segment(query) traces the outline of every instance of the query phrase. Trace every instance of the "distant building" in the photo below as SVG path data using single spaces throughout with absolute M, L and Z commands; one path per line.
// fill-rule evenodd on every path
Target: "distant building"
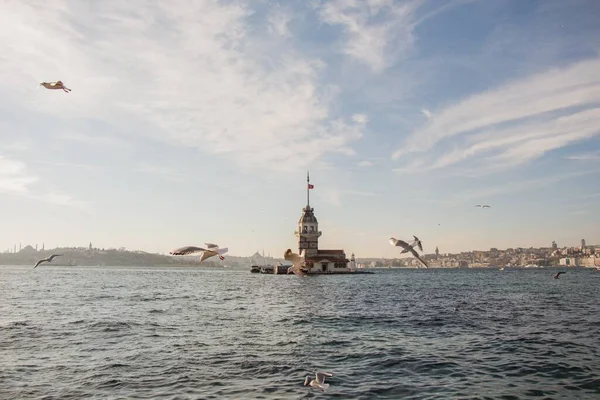
M 318 240 L 322 233 L 318 228 L 318 222 L 314 214 L 314 210 L 310 205 L 310 190 L 314 188 L 310 183 L 309 175 L 307 173 L 307 205 L 303 208 L 303 212 L 298 222 L 298 229 L 295 233 L 298 238 L 298 249 L 300 254 L 305 250 L 305 262 L 307 267 L 311 273 L 327 273 L 346 272 L 350 270 L 349 265 L 349 261 L 346 257 L 344 250 L 323 250 L 318 248 Z
M 553 250 L 557 250 L 558 248 L 557 243 L 554 241 L 552 241 L 552 246 L 551 246 Z
M 581 239 L 581 250 L 583 251 L 585 249 L 586 245 L 585 239 Z
M 570 267 L 578 266 L 578 259 L 574 257 L 568 257 L 564 258 L 561 258 L 559 261 L 559 265 L 564 266 L 572 266 Z
M 437 260 L 439 257 L 439 250 L 437 246 L 436 246 L 435 251 L 435 255 Z

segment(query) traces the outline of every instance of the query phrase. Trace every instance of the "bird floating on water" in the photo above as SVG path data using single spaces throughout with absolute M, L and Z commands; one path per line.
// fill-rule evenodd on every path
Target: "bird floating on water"
M 311 381 L 310 376 L 306 376 L 304 384 L 304 386 L 310 386 L 314 388 L 317 388 L 323 391 L 329 387 L 330 385 L 326 383 L 325 382 L 325 377 L 331 377 L 334 375 L 328 372 L 316 372 L 315 377 L 316 378 L 312 380 Z
M 558 274 L 553 275 L 553 279 L 559 279 L 560 275 L 565 273 L 567 272 L 561 271 L 557 273 Z
M 41 264 L 45 262 L 51 263 L 54 258 L 60 256 L 62 256 L 62 254 L 53 254 L 47 258 L 37 261 L 37 262 L 33 268 L 35 269 L 37 267 Z
M 292 273 L 298 276 L 306 277 L 308 272 L 305 262 L 305 250 L 302 250 L 302 253 L 299 255 L 291 251 L 291 249 L 287 249 L 284 254 L 284 258 L 286 261 L 290 261 L 293 265 L 287 270 L 287 274 Z
M 228 248 L 219 248 L 219 246 L 215 244 L 209 243 L 205 243 L 207 249 L 203 248 L 194 246 L 185 246 L 174 250 L 169 253 L 175 255 L 189 255 L 200 254 L 200 262 L 214 256 L 218 256 L 222 260 L 224 260 L 223 254 L 228 253 Z
M 71 91 L 71 89 L 70 89 L 65 86 L 61 80 L 54 82 L 41 82 L 40 85 L 41 86 L 45 87 L 47 89 L 54 90 L 61 89 L 65 92 L 67 93 Z
M 414 244 L 410 246 L 407 242 L 391 237 L 389 241 L 391 245 L 396 246 L 402 247 L 405 251 L 401 253 L 407 252 L 411 252 L 411 254 L 427 268 L 429 268 L 427 264 L 419 255 L 413 248 Z

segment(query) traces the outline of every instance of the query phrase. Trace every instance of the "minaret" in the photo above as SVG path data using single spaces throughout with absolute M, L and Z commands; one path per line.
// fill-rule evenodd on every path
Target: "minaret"
M 303 213 L 298 222 L 298 229 L 295 233 L 299 240 L 299 254 L 304 250 L 307 257 L 316 257 L 318 253 L 318 239 L 321 235 L 321 233 L 318 229 L 318 222 L 313 213 L 314 209 L 310 207 L 310 190 L 314 188 L 310 183 L 309 173 L 307 171 L 307 205 L 303 209 Z
M 439 250 L 437 246 L 436 247 L 435 252 L 436 256 L 436 260 L 439 256 Z

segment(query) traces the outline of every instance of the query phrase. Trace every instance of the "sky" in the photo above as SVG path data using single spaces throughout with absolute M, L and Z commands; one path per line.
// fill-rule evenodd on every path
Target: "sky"
M 387 239 L 420 237 L 427 254 L 438 247 L 441 253 L 514 247 L 577 246 L 584 237 L 588 244 L 600 243 L 600 5 L 597 1 L 356 0 L 238 1 L 197 0 L 160 2 L 4 0 L 0 20 L 0 252 L 18 245 L 120 247 L 163 253 L 177 247 L 211 242 L 229 248 L 230 254 L 244 257 L 258 250 L 281 258 L 286 248 L 298 249 L 294 232 L 306 201 L 306 172 L 311 170 L 311 205 L 319 222 L 321 248 L 342 249 L 359 257 L 396 257 L 400 252 Z M 44 89 L 39 82 L 62 80 L 73 92 Z

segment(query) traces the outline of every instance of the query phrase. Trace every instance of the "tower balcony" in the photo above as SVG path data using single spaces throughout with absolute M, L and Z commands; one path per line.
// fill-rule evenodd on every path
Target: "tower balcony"
M 304 236 L 302 237 L 312 238 L 319 237 L 322 235 L 322 231 L 305 232 L 295 231 L 294 233 L 297 237 Z

